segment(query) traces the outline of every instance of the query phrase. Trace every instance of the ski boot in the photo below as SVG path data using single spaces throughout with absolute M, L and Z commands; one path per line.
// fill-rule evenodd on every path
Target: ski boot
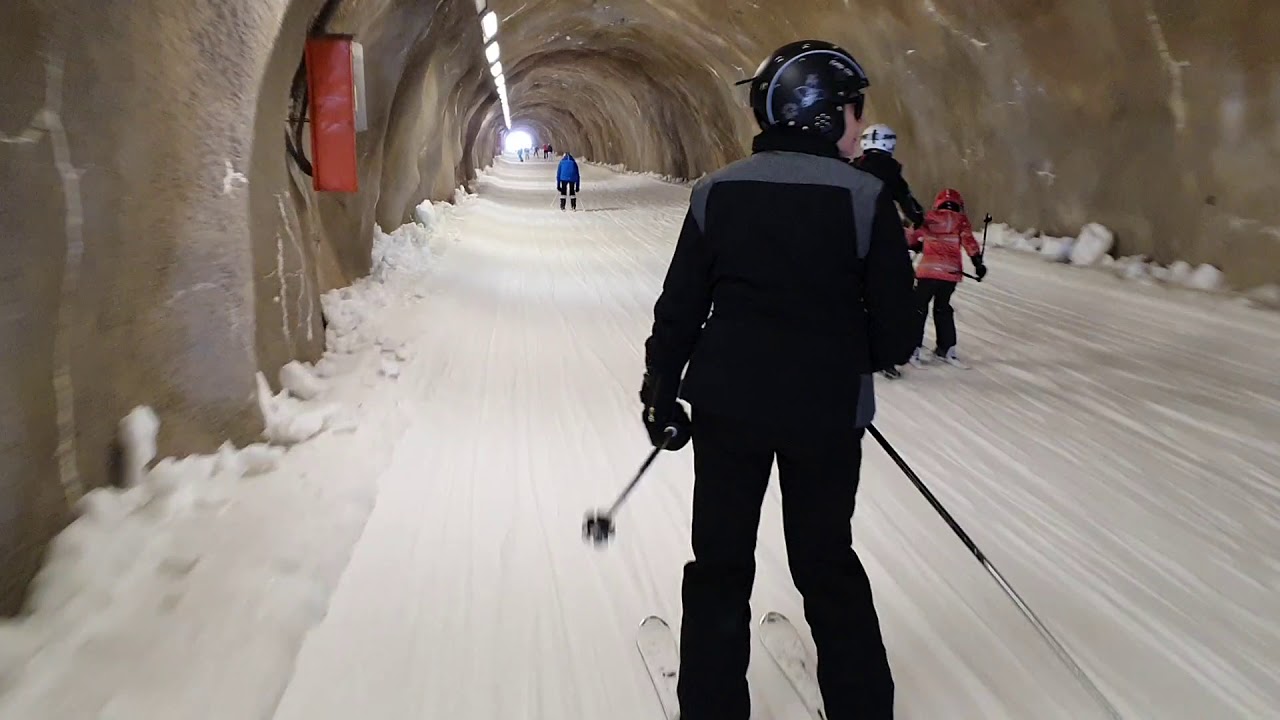
M 913 352 L 909 361 L 911 365 L 918 368 L 922 367 L 928 363 L 929 354 L 924 347 L 917 347 Z
M 896 380 L 902 377 L 901 371 L 895 367 L 891 367 L 883 370 L 881 374 L 887 379 Z
M 946 363 L 955 367 L 962 369 L 970 369 L 970 367 L 959 359 L 955 347 L 947 348 L 946 353 L 937 353 L 936 357 Z

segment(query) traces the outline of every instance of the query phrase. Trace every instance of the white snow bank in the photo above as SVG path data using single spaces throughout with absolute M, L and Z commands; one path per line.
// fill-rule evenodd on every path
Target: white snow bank
M 1039 252 L 1042 257 L 1051 262 L 1069 262 L 1075 242 L 1075 238 L 1063 237 L 1054 237 L 1044 236 L 1042 240 Z
M 1096 266 L 1105 268 L 1122 278 L 1149 283 L 1158 282 L 1197 290 L 1214 292 L 1225 290 L 1224 276 L 1218 268 L 1208 264 L 1203 264 L 1195 268 L 1185 261 L 1177 261 L 1165 267 L 1141 255 L 1114 258 L 1109 255 L 1115 244 L 1114 232 L 1099 223 L 1087 223 L 1076 238 L 1046 236 L 1033 229 L 1020 231 L 1001 223 L 991 224 L 988 233 L 988 245 L 995 247 L 1036 253 L 1050 262 L 1065 263 L 1080 267 Z
M 652 171 L 634 171 L 622 164 L 613 164 L 593 161 L 579 158 L 579 163 L 585 164 L 608 169 L 619 174 L 646 177 L 665 183 L 683 186 L 693 186 L 702 176 L 692 179 L 682 178 L 666 174 L 657 173 Z
M 414 223 L 406 223 L 389 235 L 375 226 L 372 252 L 373 262 L 371 277 L 378 282 L 384 282 L 391 273 L 418 272 L 429 268 L 433 261 L 430 244 L 434 232 L 421 225 Z M 433 212 L 433 222 L 437 219 Z
M 1183 283 L 1186 287 L 1206 291 L 1217 291 L 1225 288 L 1225 279 L 1223 273 L 1213 265 L 1207 264 L 1200 264 Z
M 263 435 L 274 444 L 291 445 L 306 441 L 326 430 L 345 429 L 346 425 L 341 416 L 341 406 L 332 403 L 314 404 L 291 397 L 287 389 L 273 395 L 264 375 L 260 371 L 256 376 L 258 402 L 265 426 Z
M 436 223 L 436 214 L 435 205 L 429 200 L 425 200 L 415 207 L 414 214 L 416 221 L 429 231 Z
M 230 484 L 244 477 L 274 470 L 284 450 L 256 444 L 239 450 L 227 442 L 215 454 L 163 459 L 149 472 L 143 467 L 154 455 L 159 422 L 150 407 L 138 407 L 120 422 L 120 441 L 125 448 L 127 461 L 137 470 L 137 484 L 127 488 L 98 487 L 83 496 L 74 509 L 78 517 L 51 542 L 44 565 L 33 582 L 28 607 L 32 617 L 44 626 L 56 620 L 70 623 L 90 618 L 129 594 L 129 585 L 139 573 L 150 571 L 155 533 L 193 507 L 221 503 Z M 0 673 L 15 670 L 11 667 L 0 666 Z M 7 685 L 7 678 L 0 675 L 0 687 Z
M 433 262 L 428 242 L 449 225 L 450 208 L 432 205 L 431 226 L 410 225 L 378 239 L 374 262 L 380 274 L 324 296 L 327 350 L 315 367 L 293 361 L 279 369 L 281 392 L 273 394 L 263 373 L 256 374 L 257 397 L 268 441 L 239 448 L 226 442 L 212 454 L 156 460 L 160 420 L 150 407 L 138 406 L 118 423 L 124 487 L 90 490 L 73 508 L 75 519 L 51 541 L 21 619 L 0 620 L 0 719 L 42 720 L 66 717 L 195 717 L 215 704 L 218 717 L 269 717 L 287 682 L 304 635 L 327 611 L 328 600 L 373 504 L 377 480 L 404 428 L 393 390 L 372 385 L 384 357 L 403 362 L 414 354 L 402 342 L 393 345 L 383 319 L 396 304 L 421 299 L 423 273 Z M 287 448 L 324 432 L 358 431 L 342 439 Z M 360 433 L 355 408 L 318 398 L 362 397 L 359 421 L 370 429 Z M 373 337 L 386 346 L 356 353 L 362 343 Z
M 1091 266 L 1099 264 L 1104 257 L 1108 257 L 1114 245 L 1115 235 L 1109 228 L 1097 223 L 1088 223 L 1082 229 L 1071 250 L 1069 259 L 1072 264 L 1078 266 Z
M 294 360 L 281 367 L 279 374 L 280 385 L 293 395 L 303 400 L 313 400 L 324 391 L 326 387 L 325 383 L 315 374 L 310 366 Z

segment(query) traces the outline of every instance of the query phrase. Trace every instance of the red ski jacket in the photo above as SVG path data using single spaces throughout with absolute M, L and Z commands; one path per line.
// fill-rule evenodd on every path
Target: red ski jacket
M 924 224 L 919 228 L 907 232 L 908 247 L 913 250 L 922 251 L 923 255 L 916 271 L 917 278 L 960 282 L 963 277 L 963 263 L 962 250 L 971 257 L 980 255 L 981 249 L 972 232 L 970 221 L 964 213 L 943 209 L 935 209 L 926 214 Z

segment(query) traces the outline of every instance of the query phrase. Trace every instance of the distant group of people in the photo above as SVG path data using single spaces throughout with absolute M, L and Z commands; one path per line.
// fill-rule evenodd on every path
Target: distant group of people
M 522 162 L 527 158 L 541 158 L 545 159 L 550 158 L 553 152 L 553 146 L 550 144 L 546 144 L 524 149 L 519 149 L 517 152 L 518 159 Z

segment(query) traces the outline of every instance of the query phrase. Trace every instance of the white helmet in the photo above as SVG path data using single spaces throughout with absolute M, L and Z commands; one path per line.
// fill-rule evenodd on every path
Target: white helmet
M 896 148 L 897 138 L 896 134 L 889 126 L 882 124 L 876 124 L 865 129 L 861 136 L 861 147 L 863 151 L 872 150 L 879 150 L 893 155 Z

